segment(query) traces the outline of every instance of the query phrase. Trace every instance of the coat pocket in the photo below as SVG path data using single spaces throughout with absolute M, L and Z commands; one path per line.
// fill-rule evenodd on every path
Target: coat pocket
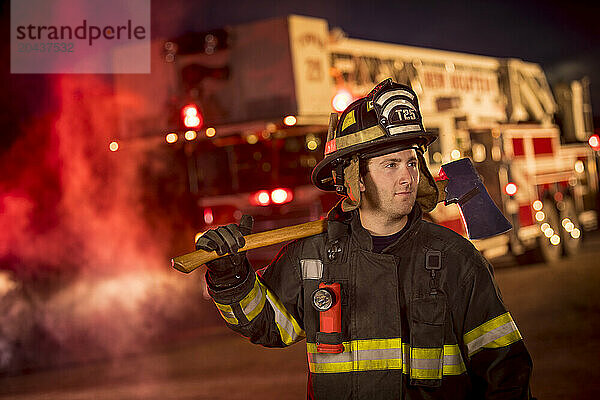
M 442 381 L 444 349 L 444 335 L 446 316 L 446 302 L 444 296 L 438 295 L 414 300 L 410 303 L 410 342 L 408 364 L 411 385 L 431 387 L 440 387 Z

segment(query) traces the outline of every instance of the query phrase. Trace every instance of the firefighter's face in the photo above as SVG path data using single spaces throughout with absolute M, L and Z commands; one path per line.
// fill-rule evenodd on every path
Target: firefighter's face
M 374 212 L 390 219 L 399 219 L 409 214 L 416 200 L 419 177 L 418 161 L 415 149 L 408 149 L 368 159 L 367 171 L 360 181 L 360 188 L 362 197 L 361 208 Z

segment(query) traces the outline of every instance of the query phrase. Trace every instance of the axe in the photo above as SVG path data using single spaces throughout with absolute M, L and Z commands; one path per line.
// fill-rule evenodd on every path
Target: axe
M 445 195 L 441 193 L 439 201 L 444 201 L 445 205 L 457 203 L 459 207 L 462 219 L 470 239 L 481 239 L 494 236 L 509 231 L 513 227 L 498 208 L 489 195 L 470 159 L 465 158 L 443 165 L 438 176 L 443 180 L 437 182 L 439 188 L 443 188 Z M 326 219 L 322 219 L 301 224 L 263 232 L 252 234 L 245 236 L 246 245 L 238 251 L 245 251 L 323 233 L 328 228 Z M 172 267 L 182 272 L 188 273 L 208 262 L 221 257 L 215 252 L 208 252 L 200 250 L 176 257 L 171 260 Z

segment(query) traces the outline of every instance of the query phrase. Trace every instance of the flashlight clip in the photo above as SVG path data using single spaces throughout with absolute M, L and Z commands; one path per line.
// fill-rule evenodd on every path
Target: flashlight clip
M 332 301 L 330 306 L 323 310 L 319 311 L 320 329 L 316 336 L 321 337 L 328 336 L 326 337 L 336 338 L 337 343 L 323 343 L 317 342 L 317 352 L 322 353 L 343 353 L 344 347 L 341 341 L 341 287 L 340 283 L 326 283 L 320 282 L 318 290 L 314 293 L 325 290 L 331 294 Z

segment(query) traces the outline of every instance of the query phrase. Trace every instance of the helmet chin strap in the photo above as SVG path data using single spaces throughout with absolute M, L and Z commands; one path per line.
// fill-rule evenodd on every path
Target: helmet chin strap
M 420 206 L 423 212 L 431 212 L 436 206 L 438 202 L 439 192 L 439 188 L 427 166 L 422 151 L 416 151 L 417 155 L 420 175 L 419 184 L 417 190 L 417 197 L 416 201 Z
M 343 159 L 339 159 L 335 161 L 334 174 L 334 182 L 336 193 L 340 195 L 345 195 L 345 177 L 344 170 L 348 161 Z

